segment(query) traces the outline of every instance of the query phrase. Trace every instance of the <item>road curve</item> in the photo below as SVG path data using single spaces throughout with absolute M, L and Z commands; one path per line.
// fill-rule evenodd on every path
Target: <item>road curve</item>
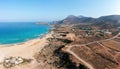
M 87 67 L 90 69 L 95 69 L 92 65 L 82 59 L 73 52 L 70 50 L 73 46 L 65 46 L 67 47 L 66 52 L 70 53 L 71 54 L 80 61 Z M 120 33 L 117 34 L 117 35 L 111 38 L 104 40 L 101 41 L 106 41 L 116 38 L 120 35 Z M 79 46 L 88 45 L 89 44 L 96 43 L 96 42 L 100 44 L 99 41 L 93 41 L 95 42 L 91 42 L 86 44 L 78 45 Z M 77 45 L 76 44 L 76 46 L 77 46 Z

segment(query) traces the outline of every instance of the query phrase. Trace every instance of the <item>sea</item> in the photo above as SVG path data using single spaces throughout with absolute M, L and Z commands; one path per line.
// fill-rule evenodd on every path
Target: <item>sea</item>
M 49 32 L 50 28 L 50 26 L 46 25 L 40 25 L 35 23 L 37 22 L 0 22 L 0 44 L 11 44 L 20 43 L 30 40 L 41 37 Z

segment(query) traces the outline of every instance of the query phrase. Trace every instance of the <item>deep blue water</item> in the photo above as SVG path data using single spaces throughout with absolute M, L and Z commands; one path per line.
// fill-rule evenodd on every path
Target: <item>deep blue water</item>
M 49 31 L 50 27 L 47 25 L 37 25 L 36 23 L 28 22 L 1 22 L 0 25 L 0 44 L 10 44 L 23 42 L 27 40 L 36 38 L 41 36 L 45 34 Z

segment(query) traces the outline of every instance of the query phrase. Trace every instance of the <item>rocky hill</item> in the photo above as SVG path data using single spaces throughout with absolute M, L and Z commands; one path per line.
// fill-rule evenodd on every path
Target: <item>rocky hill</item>
M 75 24 L 88 23 L 92 23 L 90 24 L 101 26 L 103 28 L 108 28 L 115 27 L 119 27 L 120 25 L 120 15 L 112 15 L 106 16 L 102 16 L 98 18 L 87 17 L 81 16 L 77 16 L 71 15 L 62 20 L 57 22 L 59 24 Z
M 69 15 L 69 16 L 62 20 L 57 23 L 64 24 L 75 24 L 78 23 L 76 24 L 81 23 L 87 23 L 91 22 L 95 20 L 96 19 L 91 17 L 79 16 Z

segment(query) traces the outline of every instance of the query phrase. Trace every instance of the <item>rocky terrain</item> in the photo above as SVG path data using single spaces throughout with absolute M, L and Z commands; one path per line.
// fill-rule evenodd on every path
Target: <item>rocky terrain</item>
M 38 62 L 43 62 L 45 67 L 53 69 L 90 69 L 88 68 L 93 69 L 111 69 L 115 68 L 119 66 L 119 54 L 115 55 L 117 56 L 115 57 L 114 53 L 119 53 L 119 52 L 115 50 L 119 49 L 119 47 L 120 43 L 118 37 L 119 35 L 106 32 L 107 31 L 100 32 L 103 30 L 100 30 L 98 31 L 99 28 L 95 29 L 97 30 L 88 30 L 88 27 L 86 27 L 86 25 L 81 27 L 83 28 L 83 29 L 75 27 L 77 26 L 75 25 L 59 25 L 56 29 L 51 30 L 54 31 L 53 38 L 48 38 L 49 44 L 44 48 L 35 56 Z M 87 28 L 87 30 L 82 30 L 85 28 L 83 27 Z M 105 43 L 106 45 L 104 46 L 103 47 L 103 43 Z M 80 61 L 79 58 L 83 60 L 84 61 Z M 82 25 L 76 25 L 80 27 Z M 94 29 L 94 27 L 90 27 L 93 29 Z M 113 48 L 109 48 L 109 46 L 111 47 Z M 106 43 L 104 42 L 106 42 L 108 43 L 107 44 Z M 112 41 L 114 43 L 112 44 Z M 117 31 L 112 31 L 115 32 Z M 109 43 L 111 43 L 111 44 L 108 44 Z M 78 58 L 75 57 L 77 56 Z M 110 40 L 111 42 L 109 42 Z
M 95 18 L 80 16 L 76 17 L 71 15 L 72 16 L 69 16 L 63 20 L 59 21 L 58 20 L 56 24 L 54 23 L 53 22 L 51 26 L 54 26 L 48 34 L 47 34 L 42 38 L 35 39 L 24 43 L 12 45 L 6 45 L 0 48 L 0 56 L 1 54 L 0 61 L 0 68 L 5 69 L 51 69 L 120 69 L 120 22 L 120 16 L 118 15 L 103 16 L 99 18 Z
M 5 58 L 4 61 L 0 64 L 4 64 L 2 65 L 6 68 L 11 68 L 17 65 L 24 64 L 25 63 L 29 63 L 33 60 L 31 59 L 27 59 L 20 57 L 7 57 L 9 58 Z
M 119 15 L 103 16 L 99 18 L 95 18 L 80 16 L 81 17 L 71 16 L 73 15 L 69 16 L 63 20 L 56 22 L 59 24 L 55 24 L 53 29 L 51 31 L 55 32 L 54 33 L 52 38 L 49 38 L 47 39 L 49 43 L 38 53 L 35 56 L 36 60 L 40 63 L 42 62 L 44 65 L 45 69 L 47 68 L 52 69 L 119 69 L 120 67 L 120 46 L 119 48 L 120 42 L 120 36 L 119 31 L 120 33 L 119 24 Z

